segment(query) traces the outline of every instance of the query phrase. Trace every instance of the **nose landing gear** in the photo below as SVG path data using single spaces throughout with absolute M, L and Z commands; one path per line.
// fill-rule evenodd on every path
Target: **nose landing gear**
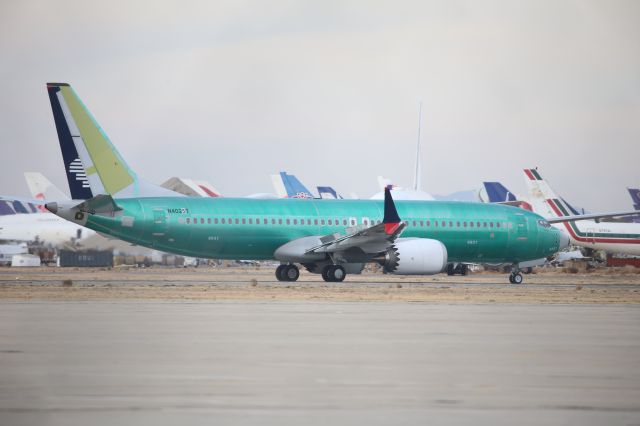
M 510 283 L 515 284 L 520 284 L 523 282 L 523 278 L 521 274 L 519 273 L 511 273 L 509 277 L 509 279 Z
M 509 277 L 509 280 L 511 284 L 520 284 L 523 282 L 523 278 L 521 274 L 520 273 L 519 268 L 517 264 L 516 264 L 512 266 L 512 271 Z

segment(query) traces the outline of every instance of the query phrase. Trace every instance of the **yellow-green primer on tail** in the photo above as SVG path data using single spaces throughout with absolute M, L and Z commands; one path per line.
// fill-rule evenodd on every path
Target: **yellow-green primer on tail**
M 118 154 L 106 135 L 70 86 L 61 86 L 60 89 L 82 138 L 94 166 L 86 169 L 87 177 L 97 172 L 107 193 L 116 194 L 136 181 L 135 175 Z

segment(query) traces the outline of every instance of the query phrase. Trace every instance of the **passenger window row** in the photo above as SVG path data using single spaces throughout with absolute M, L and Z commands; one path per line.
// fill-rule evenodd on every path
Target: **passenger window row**
M 212 224 L 261 225 L 278 225 L 335 226 L 355 226 L 357 223 L 356 219 L 338 218 L 334 219 L 316 218 L 312 219 L 296 218 L 219 218 L 190 218 L 188 217 L 184 219 L 179 217 L 179 223 L 182 219 L 187 224 Z M 511 222 L 475 221 L 429 220 L 412 220 L 403 222 L 409 227 L 427 227 L 442 228 L 464 228 L 489 229 L 505 227 L 511 230 L 512 226 Z M 367 226 L 371 226 L 382 223 L 382 220 L 375 220 L 363 219 L 362 224 Z
M 313 219 L 293 218 L 243 218 L 192 218 L 178 218 L 179 223 L 194 224 L 223 224 L 264 225 L 292 225 L 322 226 L 326 225 L 333 226 L 353 226 L 357 225 L 356 219 L 331 219 L 317 218 Z M 381 220 L 372 220 L 366 219 L 362 221 L 364 225 L 381 223 Z
M 493 228 L 510 227 L 508 222 L 498 222 L 476 221 L 463 221 L 439 220 L 429 221 L 431 220 L 421 221 L 414 220 L 412 221 L 404 221 L 408 226 L 417 227 L 429 227 L 433 224 L 434 227 L 448 228 Z

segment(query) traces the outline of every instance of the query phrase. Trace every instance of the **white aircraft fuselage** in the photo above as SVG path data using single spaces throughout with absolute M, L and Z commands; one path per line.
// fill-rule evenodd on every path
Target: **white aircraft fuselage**
M 582 221 L 558 223 L 553 225 L 567 234 L 570 238 L 571 244 L 576 246 L 580 246 L 597 250 L 603 250 L 612 253 L 622 253 L 632 255 L 640 255 L 640 224 L 634 223 L 608 222 L 599 222 L 587 220 Z
M 73 239 L 77 240 L 86 238 L 96 232 L 65 220 L 51 213 L 44 213 L 19 214 L 0 216 L 0 240 L 5 241 L 11 241 L 28 242 L 38 240 L 47 244 L 58 245 L 70 242 Z

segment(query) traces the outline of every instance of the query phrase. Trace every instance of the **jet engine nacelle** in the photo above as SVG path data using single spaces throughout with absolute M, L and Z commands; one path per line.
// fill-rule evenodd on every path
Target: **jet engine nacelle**
M 406 239 L 398 239 L 386 252 L 383 267 L 386 272 L 401 275 L 430 275 L 439 273 L 443 271 L 447 265 L 448 257 L 446 248 L 440 241 L 432 239 L 415 238 L 408 238 Z

